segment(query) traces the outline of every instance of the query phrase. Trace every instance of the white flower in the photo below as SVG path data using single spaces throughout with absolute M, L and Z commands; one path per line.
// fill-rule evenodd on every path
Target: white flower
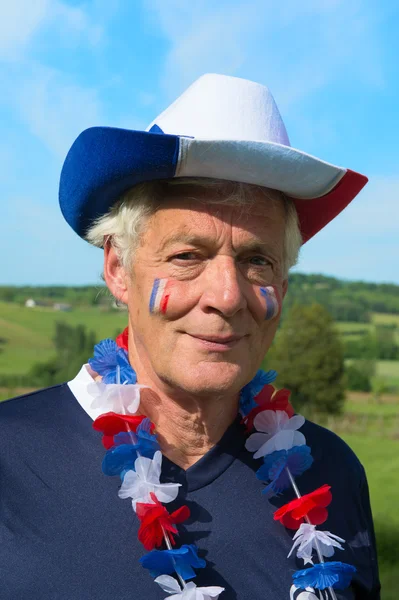
M 102 409 L 106 412 L 115 412 L 121 414 L 135 414 L 139 408 L 140 400 L 140 389 L 146 387 L 138 384 L 105 384 L 101 382 L 93 382 L 88 387 L 88 392 L 95 398 L 91 404 L 91 409 Z
M 162 455 L 160 451 L 156 451 L 152 459 L 140 456 L 135 461 L 135 470 L 130 470 L 126 473 L 122 484 L 118 494 L 120 498 L 124 498 L 131 497 L 134 511 L 136 507 L 137 502 L 144 503 L 152 503 L 150 492 L 154 493 L 159 501 L 163 503 L 167 503 L 172 501 L 178 496 L 178 489 L 181 484 L 175 483 L 160 483 L 160 479 L 162 459 Z
M 214 598 L 217 599 L 224 590 L 224 588 L 216 586 L 202 587 L 197 587 L 195 583 L 189 582 L 182 591 L 177 581 L 173 577 L 166 575 L 161 575 L 154 580 L 165 592 L 174 594 L 168 597 L 164 600 L 210 600 Z
M 288 450 L 295 446 L 306 445 L 306 440 L 303 434 L 297 431 L 305 422 L 304 416 L 296 415 L 290 418 L 285 411 L 280 411 L 264 410 L 256 415 L 254 422 L 256 430 L 263 433 L 255 433 L 249 436 L 245 445 L 248 451 L 255 452 L 254 458 L 262 457 L 279 450 Z
M 296 598 L 295 600 L 319 600 L 318 596 L 314 594 L 314 589 L 309 587 L 305 591 L 301 592 Z M 294 595 L 296 591 L 300 589 L 294 585 L 292 585 L 290 589 L 290 600 L 294 600 Z
M 305 561 L 305 564 L 312 563 L 312 553 L 316 548 L 318 546 L 322 555 L 327 558 L 332 557 L 335 551 L 334 548 L 343 549 L 339 542 L 345 542 L 345 540 L 327 531 L 318 531 L 314 525 L 303 523 L 293 537 L 294 543 L 288 556 L 289 557 L 297 546 L 298 547 L 297 556 Z

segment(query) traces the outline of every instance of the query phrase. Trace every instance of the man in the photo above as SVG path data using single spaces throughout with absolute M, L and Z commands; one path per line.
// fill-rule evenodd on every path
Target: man
M 297 416 L 281 395 L 272 396 L 272 374 L 256 374 L 277 330 L 289 269 L 296 261 L 299 248 L 342 210 L 367 182 L 362 175 L 334 166 L 291 148 L 281 117 L 267 88 L 249 81 L 208 74 L 199 79 L 144 132 L 99 128 L 83 131 L 68 153 L 60 180 L 60 204 L 66 220 L 80 236 L 104 249 L 104 276 L 110 292 L 129 307 L 128 337 L 99 344 L 94 356 L 73 381 L 6 402 L 0 407 L 2 444 L 0 472 L 0 561 L 3 567 L 1 599 L 106 599 L 217 598 L 246 600 L 292 598 L 379 599 L 379 587 L 372 519 L 364 470 L 350 449 L 334 434 Z

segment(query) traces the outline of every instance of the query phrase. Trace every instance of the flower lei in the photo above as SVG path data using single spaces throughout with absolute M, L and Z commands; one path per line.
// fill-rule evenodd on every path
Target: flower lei
M 138 538 L 148 553 L 139 560 L 166 593 L 171 594 L 165 600 L 216 600 L 225 589 L 217 586 L 199 587 L 191 581 L 196 575 L 194 569 L 206 567 L 206 561 L 198 557 L 196 545 L 190 544 L 176 548 L 177 525 L 189 518 L 190 512 L 186 505 L 171 513 L 163 506 L 176 498 L 181 484 L 160 482 L 162 457 L 154 425 L 144 416 L 135 414 L 139 408 L 141 387 L 137 382 L 136 375 L 128 360 L 128 336 L 126 328 L 114 341 L 108 338 L 95 346 L 93 358 L 89 359 L 90 367 L 102 377 L 102 382 L 93 384 L 94 398 L 92 408 L 104 408 L 105 412 L 94 421 L 93 428 L 103 433 L 103 445 L 107 450 L 102 465 L 103 474 L 112 476 L 119 475 L 122 481 L 119 498 L 131 498 L 133 508 L 140 522 Z M 246 449 L 254 453 L 254 458 L 263 458 L 263 463 L 256 473 L 256 477 L 267 484 L 262 492 L 267 498 L 280 493 L 292 486 L 297 497 L 274 512 L 274 519 L 280 521 L 285 527 L 296 531 L 288 558 L 295 551 L 296 556 L 312 566 L 293 573 L 293 583 L 290 590 L 291 600 L 297 592 L 296 600 L 337 600 L 334 590 L 348 587 L 356 569 L 351 565 L 336 561 L 325 562 L 323 558 L 331 558 L 345 540 L 327 531 L 321 531 L 315 528 L 327 520 L 328 514 L 327 507 L 332 499 L 330 486 L 324 485 L 309 494 L 301 495 L 294 479 L 311 467 L 313 460 L 304 435 L 298 430 L 305 422 L 304 416 L 296 415 L 289 401 L 290 392 L 284 389 L 278 391 L 270 384 L 277 376 L 276 372 L 259 370 L 252 381 L 243 388 L 240 395 L 240 413 L 247 432 Z M 318 565 L 313 562 L 314 552 L 318 558 Z

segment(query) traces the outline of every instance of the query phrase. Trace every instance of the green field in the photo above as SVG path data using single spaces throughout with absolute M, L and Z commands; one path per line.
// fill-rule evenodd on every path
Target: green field
M 359 335 L 367 331 L 371 331 L 374 327 L 373 323 L 351 322 L 347 322 L 343 321 L 334 323 L 340 332 L 346 335 Z
M 336 326 L 342 335 L 349 339 L 358 339 L 366 333 L 372 333 L 375 327 L 379 325 L 396 325 L 397 329 L 395 335 L 397 343 L 399 343 L 399 315 L 395 314 L 376 313 L 372 313 L 371 318 L 371 322 L 367 323 L 355 322 L 335 322 Z
M 399 514 L 396 509 L 399 498 L 399 440 L 382 439 L 374 440 L 372 444 L 369 437 L 345 433 L 341 435 L 355 452 L 365 468 L 368 477 L 373 514 L 376 521 L 381 522 L 388 521 L 393 525 L 399 527 Z M 399 548 L 399 538 L 398 540 L 398 550 Z
M 345 412 L 353 414 L 379 417 L 381 416 L 391 418 L 399 417 L 399 399 L 395 402 L 386 402 L 376 403 L 365 398 L 364 402 L 353 401 L 350 395 L 345 402 Z
M 342 436 L 358 456 L 366 470 L 369 484 L 371 503 L 375 525 L 380 567 L 380 575 L 382 586 L 382 600 L 397 600 L 398 596 L 397 587 L 397 579 L 399 571 L 399 515 L 397 508 L 399 497 L 399 441 L 386 439 L 373 439 L 371 444 L 370 437 L 351 434 L 343 434 Z
M 399 327 L 399 315 L 380 313 L 373 313 L 372 318 L 372 323 L 377 324 L 390 324 L 394 323 L 395 324 Z
M 378 360 L 374 362 L 376 366 L 375 376 L 384 381 L 385 385 L 391 388 L 393 388 L 399 391 L 399 360 Z M 346 359 L 345 364 L 347 365 L 355 361 L 353 359 Z
M 60 320 L 71 325 L 83 324 L 90 330 L 94 331 L 99 340 L 110 336 L 114 336 L 116 331 L 122 331 L 127 324 L 127 312 L 109 311 L 102 311 L 98 307 L 79 309 L 75 309 L 69 312 L 61 312 L 48 308 L 40 307 L 30 308 L 22 307 L 16 304 L 0 302 L 0 337 L 6 341 L 2 346 L 3 350 L 0 355 L 0 374 L 25 374 L 35 362 L 44 361 L 51 357 L 53 353 L 52 337 L 54 333 L 55 323 Z

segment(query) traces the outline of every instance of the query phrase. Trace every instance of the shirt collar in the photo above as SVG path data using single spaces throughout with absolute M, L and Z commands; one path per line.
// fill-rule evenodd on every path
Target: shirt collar
M 203 488 L 219 477 L 236 459 L 238 455 L 243 449 L 246 437 L 244 433 L 244 429 L 240 422 L 239 414 L 226 431 L 219 442 L 192 466 L 185 471 L 164 456 L 162 470 L 163 480 L 180 482 L 188 492 Z M 68 387 L 80 405 L 92 420 L 103 414 L 103 409 L 92 409 L 91 405 L 95 397 L 93 391 L 94 373 L 88 364 L 85 364 L 73 380 L 68 382 Z
M 74 396 L 80 405 L 93 421 L 105 411 L 102 409 L 94 409 L 90 407 L 95 397 L 94 393 L 91 390 L 91 386 L 94 382 L 94 373 L 88 364 L 84 364 L 74 379 L 68 382 L 68 386 Z

